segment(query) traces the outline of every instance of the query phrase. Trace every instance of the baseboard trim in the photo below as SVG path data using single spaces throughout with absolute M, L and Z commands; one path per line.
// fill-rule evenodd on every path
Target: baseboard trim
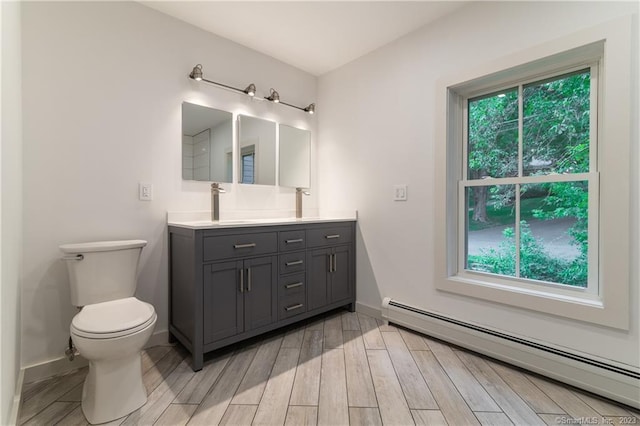
M 87 366 L 89 362 L 79 354 L 73 361 L 69 361 L 66 357 L 61 357 L 23 368 L 22 370 L 24 383 L 29 383 L 45 379 Z M 169 330 L 161 330 L 154 333 L 149 339 L 144 348 L 156 346 L 168 345 Z
M 381 308 L 375 307 L 365 304 L 361 302 L 356 302 L 356 312 L 358 312 L 372 317 L 378 319 L 382 320 Z
M 24 382 L 24 369 L 20 369 L 18 374 L 14 396 L 10 414 L 9 421 L 9 425 L 17 425 L 20 413 L 21 403 L 21 398 L 22 390 Z

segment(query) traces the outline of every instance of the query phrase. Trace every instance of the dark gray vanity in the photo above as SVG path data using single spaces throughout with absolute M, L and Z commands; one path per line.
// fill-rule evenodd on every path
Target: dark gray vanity
M 264 225 L 214 226 L 210 227 L 169 224 L 170 281 L 170 306 L 169 329 L 171 336 L 181 342 L 192 354 L 193 370 L 200 370 L 203 365 L 203 354 L 222 347 L 339 307 L 344 306 L 353 311 L 355 303 L 355 220 L 334 221 L 319 220 L 315 221 L 294 221 Z

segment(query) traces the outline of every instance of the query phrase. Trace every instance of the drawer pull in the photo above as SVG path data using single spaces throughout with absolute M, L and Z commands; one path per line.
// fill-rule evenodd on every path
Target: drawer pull
M 302 306 L 304 305 L 300 303 L 298 304 L 287 307 L 284 308 L 286 312 L 290 311 L 304 307 Z
M 302 238 L 297 239 L 285 240 L 285 243 L 288 244 L 296 243 L 300 243 L 304 241 Z
M 340 238 L 340 234 L 334 234 L 332 235 L 326 235 L 325 238 L 328 239 L 333 239 Z
M 246 244 L 236 244 L 234 245 L 234 249 L 251 248 L 255 247 L 258 245 L 255 243 L 250 243 Z
M 300 265 L 304 263 L 304 261 L 302 260 L 298 260 L 296 261 L 287 262 L 286 261 L 285 266 L 291 266 Z
M 301 282 L 296 282 L 298 283 L 294 283 L 286 285 L 285 284 L 285 289 L 290 289 L 299 287 L 303 285 L 303 283 Z

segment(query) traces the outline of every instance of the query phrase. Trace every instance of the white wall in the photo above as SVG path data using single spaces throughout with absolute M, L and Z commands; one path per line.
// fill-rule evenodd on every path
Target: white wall
M 190 80 L 186 77 L 196 63 L 202 63 L 206 78 L 240 88 L 252 82 L 258 87 L 258 95 L 265 96 L 270 87 L 277 88 L 284 101 L 303 106 L 316 100 L 316 78 L 278 61 L 191 26 L 136 3 L 106 2 L 22 3 L 24 142 L 24 217 L 23 340 L 22 363 L 24 367 L 62 357 L 75 309 L 70 305 L 67 272 L 59 257 L 58 244 L 105 239 L 141 238 L 149 241 L 141 260 L 137 297 L 154 304 L 159 316 L 156 331 L 167 329 L 167 254 L 166 211 L 210 210 L 210 190 L 207 182 L 182 181 L 181 134 L 181 103 L 186 100 L 239 114 L 252 115 L 316 131 L 314 117 L 294 109 L 257 100 L 232 92 Z M 294 189 L 225 184 L 226 193 L 221 196 L 221 217 L 230 211 L 295 209 Z M 154 200 L 146 203 L 137 199 L 138 181 L 154 184 Z M 315 198 L 306 200 L 309 207 L 317 206 Z
M 606 328 L 437 291 L 433 285 L 431 267 L 434 251 L 444 249 L 434 245 L 434 229 L 440 225 L 434 221 L 434 188 L 445 183 L 433 181 L 433 151 L 436 143 L 434 118 L 437 109 L 435 92 L 438 79 L 479 63 L 483 64 L 617 17 L 638 12 L 638 3 L 476 2 L 439 21 L 430 27 L 419 30 L 320 78 L 318 87 L 319 99 L 319 169 L 320 205 L 324 208 L 353 208 L 358 210 L 359 232 L 357 251 L 357 298 L 360 303 L 379 308 L 383 297 L 389 297 L 456 317 L 640 367 L 638 240 L 638 197 L 633 197 L 631 282 L 632 326 L 628 332 Z M 638 164 L 638 134 L 636 128 L 634 142 L 632 193 L 639 194 Z M 407 202 L 392 202 L 393 184 L 409 184 Z M 634 104 L 619 107 L 635 109 L 631 116 L 638 116 L 638 73 L 635 69 Z M 639 60 L 636 43 L 634 64 Z
M 13 406 L 20 365 L 20 275 L 22 236 L 22 134 L 20 20 L 20 5 L 16 2 L 0 2 L 1 28 L 1 90 L 2 96 L 0 125 L 1 129 L 0 158 L 0 329 L 0 425 L 12 424 L 11 417 L 17 415 Z

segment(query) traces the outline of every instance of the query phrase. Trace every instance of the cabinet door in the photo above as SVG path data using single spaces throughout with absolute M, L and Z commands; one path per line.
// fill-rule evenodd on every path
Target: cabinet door
M 351 278 L 352 272 L 350 268 L 352 267 L 350 260 L 351 254 L 351 250 L 350 246 L 341 246 L 333 249 L 333 264 L 330 275 L 330 301 L 331 303 L 350 298 L 352 294 Z
M 244 265 L 245 270 L 244 274 L 245 322 L 245 331 L 247 331 L 273 323 L 277 320 L 277 256 L 267 256 L 267 257 L 245 260 Z
M 244 330 L 243 301 L 244 294 L 240 292 L 240 274 L 243 266 L 241 261 L 233 261 L 229 262 L 218 263 L 205 267 L 204 273 L 203 306 L 203 323 L 204 345 L 240 333 Z
M 317 249 L 308 251 L 307 270 L 307 302 L 308 310 L 311 310 L 322 307 L 328 304 L 328 289 L 327 285 L 329 277 L 330 255 L 332 250 L 328 249 Z

